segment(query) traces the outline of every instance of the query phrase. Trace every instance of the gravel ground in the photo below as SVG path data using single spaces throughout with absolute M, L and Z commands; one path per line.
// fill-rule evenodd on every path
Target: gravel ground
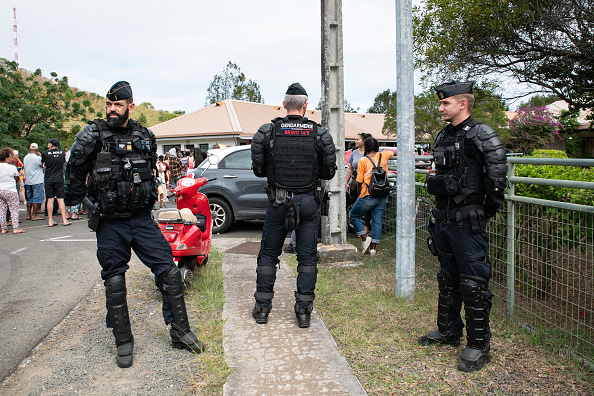
M 7 395 L 179 395 L 189 391 L 191 384 L 187 374 L 196 368 L 195 354 L 172 348 L 168 329 L 163 323 L 160 294 L 150 282 L 148 270 L 134 255 L 127 276 L 128 302 L 135 342 L 134 365 L 126 370 L 118 368 L 115 361 L 116 351 L 113 334 L 105 326 L 105 299 L 103 283 L 98 283 L 91 292 L 32 352 L 19 366 L 17 370 L 0 382 L 0 395 Z

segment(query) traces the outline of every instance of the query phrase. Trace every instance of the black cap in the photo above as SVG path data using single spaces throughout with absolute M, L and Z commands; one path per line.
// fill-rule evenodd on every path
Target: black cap
M 56 148 L 60 146 L 60 141 L 56 138 L 52 138 L 47 140 L 47 143 L 50 143 L 53 147 L 57 147 Z
M 307 97 L 307 93 L 303 87 L 298 83 L 292 83 L 288 88 L 286 92 L 286 94 L 291 95 L 306 95 Z
M 119 81 L 112 86 L 106 94 L 106 98 L 112 101 L 116 101 L 130 98 L 133 96 L 131 87 L 129 83 L 125 81 Z
M 453 80 L 455 81 L 447 83 L 441 85 L 434 88 L 436 92 L 439 99 L 444 99 L 453 96 L 461 94 L 471 94 L 474 83 L 474 81 L 461 82 Z

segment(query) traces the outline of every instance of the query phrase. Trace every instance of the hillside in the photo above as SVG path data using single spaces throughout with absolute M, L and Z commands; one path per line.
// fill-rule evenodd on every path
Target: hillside
M 131 114 L 131 118 L 140 122 L 143 126 L 150 127 L 183 114 L 185 113 L 181 111 L 176 111 L 173 113 L 163 110 L 158 110 L 150 103 L 146 102 L 142 102 L 135 107 Z M 87 100 L 90 102 L 90 106 L 94 111 L 88 113 L 87 118 L 91 120 L 98 117 L 103 119 L 105 116 L 105 97 L 98 94 L 87 92 L 87 94 L 81 101 Z M 65 129 L 75 133 L 84 127 L 85 123 L 81 121 L 71 121 L 66 124 Z M 79 90 L 76 88 L 71 88 L 74 90 Z

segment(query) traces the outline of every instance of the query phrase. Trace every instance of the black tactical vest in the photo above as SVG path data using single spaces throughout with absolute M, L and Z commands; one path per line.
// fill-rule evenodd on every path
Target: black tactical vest
M 299 119 L 293 119 L 286 117 L 273 120 L 273 128 L 271 141 L 272 145 L 270 152 L 272 159 L 267 161 L 267 172 L 269 184 L 297 193 L 309 192 L 316 187 L 319 179 L 319 163 L 315 146 L 315 142 L 318 132 L 318 124 L 305 118 Z
M 426 182 L 429 193 L 436 195 L 437 199 L 451 197 L 455 205 L 462 203 L 471 194 L 485 194 L 483 185 L 485 169 L 482 160 L 476 154 L 477 149 L 470 153 L 470 144 L 465 144 L 465 138 L 468 132 L 479 123 L 471 119 L 463 125 L 457 126 L 456 131 L 452 131 L 447 128 L 437 136 L 433 153 L 436 172 L 427 176 Z
M 100 131 L 99 138 L 103 148 L 97 155 L 95 166 L 89 177 L 89 194 L 98 202 L 101 214 L 107 217 L 125 217 L 137 213 L 150 211 L 158 196 L 156 180 L 153 174 L 154 160 L 151 151 L 151 136 L 147 129 L 132 121 L 131 128 L 126 128 L 124 133 L 115 133 L 104 120 L 94 120 Z

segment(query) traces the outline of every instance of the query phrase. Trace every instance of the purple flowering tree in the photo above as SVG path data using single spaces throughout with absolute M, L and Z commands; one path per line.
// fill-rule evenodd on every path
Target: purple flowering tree
M 557 135 L 560 139 L 559 131 L 563 129 L 563 125 L 558 122 L 549 110 L 545 107 L 526 107 L 520 109 L 512 120 L 508 123 L 511 139 L 515 147 L 522 150 L 525 154 L 529 154 L 536 149 L 546 149 Z

